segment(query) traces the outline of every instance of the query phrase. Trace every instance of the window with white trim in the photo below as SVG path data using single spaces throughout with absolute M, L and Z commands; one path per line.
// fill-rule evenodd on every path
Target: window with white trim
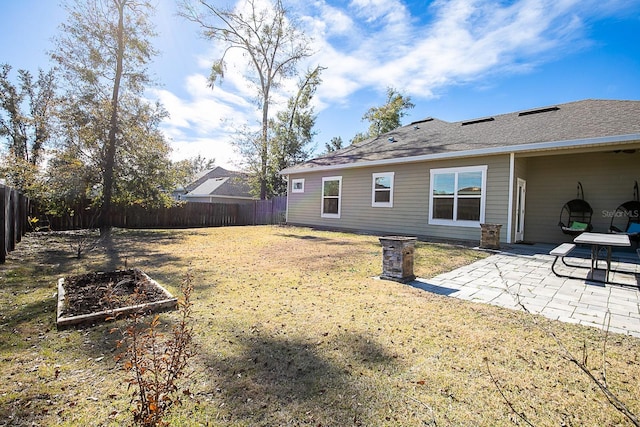
M 322 196 L 321 217 L 326 218 L 340 218 L 341 206 L 341 194 L 342 176 L 336 176 L 334 177 L 322 177 Z
M 480 166 L 439 169 L 432 169 L 430 173 L 430 202 L 429 223 L 437 225 L 449 225 L 475 227 L 484 222 L 485 210 L 486 182 L 487 165 Z
M 394 172 L 389 172 L 385 173 L 376 173 L 372 174 L 372 207 L 393 207 L 393 196 L 394 176 Z
M 292 185 L 291 189 L 292 193 L 304 193 L 304 186 L 305 180 L 303 179 L 292 179 Z

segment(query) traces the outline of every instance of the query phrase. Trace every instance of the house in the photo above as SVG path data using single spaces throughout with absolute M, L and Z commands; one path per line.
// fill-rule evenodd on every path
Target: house
M 504 243 L 523 241 L 553 243 L 571 240 L 557 224 L 565 202 L 576 198 L 581 183 L 584 198 L 593 208 L 592 231 L 607 232 L 617 206 L 633 198 L 634 181 L 640 181 L 640 101 L 585 100 L 575 102 L 456 122 L 427 118 L 379 136 L 280 171 L 288 180 L 287 222 L 291 224 L 381 234 L 397 234 L 439 239 L 480 240 L 481 224 L 501 224 L 500 240 Z
M 245 203 L 257 199 L 251 195 L 250 186 L 248 180 L 248 175 L 242 172 L 230 171 L 220 167 L 216 167 L 212 169 L 203 171 L 198 174 L 189 185 L 179 191 L 176 198 L 188 202 L 225 203 Z

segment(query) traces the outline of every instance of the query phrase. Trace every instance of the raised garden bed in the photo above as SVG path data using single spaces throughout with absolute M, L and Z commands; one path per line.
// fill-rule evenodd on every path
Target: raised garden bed
M 58 279 L 57 327 L 60 329 L 68 326 L 103 322 L 110 318 L 125 316 L 135 311 L 151 312 L 175 309 L 178 300 L 168 291 L 142 271 L 138 269 L 129 269 L 110 272 L 98 272 Z

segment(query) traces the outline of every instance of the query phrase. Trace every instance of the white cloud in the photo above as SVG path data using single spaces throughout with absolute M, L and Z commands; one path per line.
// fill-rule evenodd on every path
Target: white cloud
M 240 170 L 242 166 L 240 157 L 237 153 L 233 145 L 229 142 L 227 137 L 222 136 L 218 139 L 214 138 L 193 138 L 175 139 L 170 142 L 173 149 L 171 159 L 175 161 L 195 157 L 199 155 L 208 159 L 215 159 L 215 164 L 231 170 Z
M 162 122 L 162 129 L 173 149 L 172 160 L 179 160 L 201 155 L 207 158 L 216 158 L 216 164 L 224 167 L 237 168 L 240 159 L 231 142 L 236 130 L 255 120 L 254 107 L 241 96 L 222 87 L 216 87 L 212 90 L 207 84 L 207 78 L 199 74 L 193 74 L 186 77 L 184 83 L 188 97 L 184 99 L 167 90 L 151 90 L 152 94 L 163 104 L 170 116 Z
M 593 6 L 577 0 L 523 0 L 502 6 L 494 1 L 480 0 L 443 0 L 432 3 L 429 9 L 431 20 L 425 22 L 423 17 L 412 17 L 402 2 L 379 0 L 353 0 L 346 9 L 337 9 L 322 1 L 314 3 L 316 7 L 303 20 L 313 32 L 316 55 L 312 59 L 329 68 L 323 73 L 323 87 L 317 92 L 322 102 L 341 102 L 358 90 L 367 87 L 383 90 L 389 86 L 405 90 L 413 96 L 432 97 L 433 91 L 443 86 L 473 81 L 494 73 L 530 69 L 545 54 L 567 48 L 581 36 L 583 24 L 580 15 Z M 336 21 L 343 25 L 332 25 Z
M 433 98 L 442 87 L 482 80 L 493 74 L 531 71 L 537 64 L 584 42 L 585 21 L 599 14 L 613 13 L 626 4 L 620 0 L 520 0 L 512 2 L 498 2 L 490 0 L 436 0 L 413 15 L 403 0 L 353 0 L 343 5 L 325 0 L 291 0 L 306 34 L 312 38 L 311 49 L 316 53 L 299 66 L 300 71 L 320 65 L 327 68 L 322 73 L 323 82 L 316 94 L 315 103 L 317 112 L 330 105 L 348 105 L 355 92 L 372 89 L 382 92 L 389 86 L 415 98 Z M 165 132 L 173 139 L 177 155 L 184 157 L 200 154 L 218 159 L 237 157 L 230 145 L 230 139 L 237 129 L 259 123 L 261 115 L 254 102 L 257 92 L 255 85 L 246 79 L 251 69 L 240 48 L 225 52 L 225 78 L 211 89 L 205 76 L 215 58 L 219 58 L 221 53 L 212 42 L 209 51 L 200 55 L 197 62 L 199 69 L 185 80 L 187 96 L 181 98 L 168 91 L 158 91 L 157 95 L 172 115 L 164 124 Z M 296 81 L 288 81 L 272 94 L 272 114 L 285 105 L 287 98 L 294 92 Z
M 370 23 L 382 18 L 392 22 L 399 22 L 405 17 L 406 9 L 402 1 L 394 0 L 352 0 L 349 6 L 355 9 L 357 14 L 363 17 L 365 21 Z
M 187 92 L 191 97 L 186 100 L 178 97 L 170 91 L 164 90 L 152 90 L 151 92 L 156 96 L 169 112 L 170 116 L 165 122 L 166 125 L 181 128 L 188 128 L 199 134 L 203 134 L 221 129 L 229 125 L 227 122 L 228 118 L 234 118 L 234 122 L 241 121 L 247 117 L 247 112 L 250 108 L 249 104 L 241 97 L 236 94 L 228 92 L 221 88 L 212 89 L 207 86 L 207 81 L 204 76 L 195 74 L 187 77 L 185 83 Z
M 354 21 L 342 10 L 323 3 L 320 6 L 320 15 L 319 19 L 309 20 L 317 26 L 314 33 L 319 34 L 327 34 L 337 35 L 348 34 L 353 29 Z

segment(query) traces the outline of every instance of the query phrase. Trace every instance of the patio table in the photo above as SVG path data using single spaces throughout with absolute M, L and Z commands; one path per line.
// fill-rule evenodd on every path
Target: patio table
M 591 245 L 591 277 L 594 278 L 594 270 L 599 268 L 598 267 L 601 248 L 606 250 L 606 257 L 605 282 L 609 282 L 609 273 L 611 269 L 611 254 L 613 246 L 619 247 L 632 246 L 628 235 L 624 234 L 614 234 L 587 232 L 585 232 L 574 238 L 574 243 L 579 244 L 586 244 Z

